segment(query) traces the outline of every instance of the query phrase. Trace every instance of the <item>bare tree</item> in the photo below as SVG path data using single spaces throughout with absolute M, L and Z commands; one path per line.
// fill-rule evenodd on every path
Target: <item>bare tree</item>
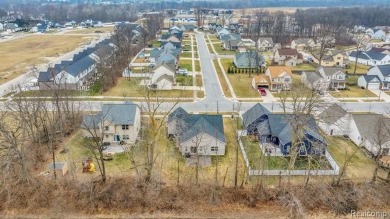
M 356 33 L 353 35 L 353 39 L 355 43 L 355 52 L 356 50 L 355 64 L 353 73 L 355 76 L 357 68 L 357 64 L 358 58 L 361 53 L 366 46 L 369 41 L 365 34 L 361 33 Z

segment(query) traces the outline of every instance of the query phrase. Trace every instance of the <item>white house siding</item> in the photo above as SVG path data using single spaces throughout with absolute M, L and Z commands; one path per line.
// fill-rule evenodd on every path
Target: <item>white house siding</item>
M 196 153 L 191 153 L 191 147 L 198 147 L 198 155 L 224 155 L 225 151 L 226 143 L 224 143 L 218 140 L 210 135 L 206 133 L 201 133 L 186 141 L 180 144 L 180 149 L 183 156 L 187 153 L 191 155 L 196 155 Z M 219 147 L 217 152 L 213 151 L 211 151 L 211 147 L 215 146 Z
M 355 120 L 351 120 L 350 124 L 349 125 L 349 134 L 348 134 L 350 139 L 357 145 L 359 146 L 362 142 L 362 139 L 358 129 L 355 122 L 353 121 Z
M 172 90 L 173 86 L 172 81 L 169 80 L 163 77 L 159 79 L 156 84 L 157 85 L 157 89 L 160 90 Z
M 319 121 L 319 127 L 328 135 L 337 136 L 348 135 L 349 133 L 349 129 L 350 117 L 348 114 L 338 120 L 334 123 L 326 123 L 322 121 Z

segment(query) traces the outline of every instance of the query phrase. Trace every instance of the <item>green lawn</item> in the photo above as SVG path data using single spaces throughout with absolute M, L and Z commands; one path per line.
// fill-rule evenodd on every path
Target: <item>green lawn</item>
M 208 38 L 211 40 L 219 40 L 216 35 L 208 35 Z
M 179 68 L 185 68 L 189 71 L 192 71 L 193 70 L 192 65 L 192 60 L 183 60 L 181 59 L 179 63 Z
M 200 75 L 196 75 L 196 86 L 202 86 L 203 85 L 202 76 Z
M 357 65 L 356 74 L 367 74 L 368 70 L 371 67 L 369 66 L 363 65 L 358 63 Z M 351 75 L 354 71 L 355 66 L 354 62 L 353 62 L 349 64 L 349 67 L 344 69 L 344 72 L 351 73 Z
M 223 77 L 222 70 L 220 68 L 218 63 L 217 60 L 214 59 L 213 62 L 214 65 L 219 79 L 219 81 L 221 85 L 223 91 L 226 97 L 232 97 L 232 95 L 229 89 L 226 81 L 224 75 Z
M 236 51 L 224 50 L 221 43 L 213 43 L 214 48 L 216 52 L 220 55 L 233 55 L 237 53 Z
M 299 64 L 299 65 L 292 67 L 291 66 L 291 70 L 296 71 L 315 71 L 316 69 L 316 67 L 311 66 L 313 65 L 305 64 Z
M 249 78 L 249 74 L 245 74 L 241 73 L 242 74 L 227 74 L 229 80 L 237 97 L 240 98 L 258 98 L 260 99 L 261 97 L 257 90 L 253 89 L 251 83 L 252 85 L 252 79 L 255 74 L 254 74 L 250 77 Z
M 15 93 L 15 97 L 53 97 L 55 93 L 54 92 L 53 90 L 31 90 L 29 91 L 23 91 L 16 94 Z M 70 90 L 65 90 L 61 91 L 58 91 L 60 96 L 69 96 L 73 97 L 78 96 L 87 96 L 89 95 L 88 91 Z
M 135 97 L 141 97 L 145 96 L 146 92 L 146 88 L 144 86 L 140 86 L 140 80 L 142 79 L 137 79 L 133 78 L 129 80 L 128 80 L 124 78 L 119 78 L 116 86 L 107 91 L 100 95 L 107 96 L 112 96 Z M 155 97 L 186 98 L 192 98 L 193 96 L 193 91 L 189 90 L 164 90 L 159 91 L 149 91 L 153 94 L 150 96 Z
M 284 170 L 288 169 L 289 161 L 289 157 L 278 157 L 274 156 L 272 157 L 264 156 L 260 148 L 259 143 L 252 138 L 254 137 L 244 136 L 241 139 L 245 149 L 250 165 L 252 169 L 261 169 L 280 170 Z M 319 158 L 311 161 L 311 169 L 327 169 L 332 168 L 328 162 L 325 158 Z M 302 157 L 298 157 L 295 163 L 295 169 L 299 170 L 303 170 L 308 168 L 308 162 L 307 158 Z
M 357 86 L 358 80 L 358 76 L 349 76 L 346 78 L 346 82 L 347 86 Z
M 183 51 L 180 56 L 180 57 L 187 58 L 192 58 L 192 52 Z
M 214 54 L 214 52 L 212 48 L 211 44 L 207 44 L 208 49 L 210 54 Z
M 178 86 L 193 86 L 193 77 L 191 76 L 178 75 L 177 77 L 176 75 L 176 82 Z
M 201 71 L 200 62 L 199 60 L 195 60 L 195 71 L 199 71 L 200 72 Z
M 371 178 L 373 174 L 375 167 L 375 162 L 371 159 L 366 156 L 363 151 L 356 146 L 351 140 L 340 137 L 327 137 L 328 146 L 328 150 L 337 163 L 340 167 L 344 165 L 348 157 L 352 156 L 350 164 L 347 168 L 347 176 L 357 178 Z M 353 156 L 353 154 L 356 150 L 356 152 Z
M 349 90 L 345 90 L 335 91 L 330 92 L 330 94 L 334 97 L 339 98 L 341 98 L 346 97 L 344 98 L 353 97 L 361 97 L 359 98 L 368 97 L 376 97 L 376 95 L 370 91 L 365 89 L 361 89 L 360 87 L 354 86 L 348 86 L 346 87 L 350 89 Z

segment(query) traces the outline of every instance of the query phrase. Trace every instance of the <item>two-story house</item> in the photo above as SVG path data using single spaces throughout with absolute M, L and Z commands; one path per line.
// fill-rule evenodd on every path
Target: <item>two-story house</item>
M 384 90 L 389 90 L 390 88 L 390 65 L 380 65 L 382 66 L 377 66 L 370 68 L 367 74 L 367 75 L 360 76 L 358 79 L 358 86 L 363 87 L 367 89 L 375 90 L 379 89 Z
M 260 37 L 257 42 L 258 50 L 261 51 L 272 51 L 274 47 L 273 39 L 269 37 Z
M 299 38 L 297 39 L 292 41 L 291 44 L 291 49 L 297 49 L 298 51 L 302 51 L 306 49 L 315 47 L 316 45 L 315 41 L 313 39 L 309 38 Z
M 248 52 L 244 52 L 235 54 L 233 62 L 237 69 L 238 68 L 257 68 L 266 65 L 265 60 L 262 56 L 255 51 L 246 51 Z
M 344 51 L 338 50 L 331 50 L 321 58 L 321 66 L 328 67 L 344 67 L 348 66 L 349 62 L 349 60 L 346 53 Z M 313 57 L 313 62 L 317 64 L 319 64 L 319 60 L 315 57 Z
M 269 90 L 272 91 L 286 90 L 290 90 L 292 82 L 292 73 L 290 68 L 288 67 L 274 66 L 269 66 L 264 75 L 269 77 Z
M 296 49 L 292 49 L 284 48 L 283 49 L 279 49 L 274 52 L 273 62 L 277 64 L 278 65 L 292 66 L 296 66 L 298 64 L 302 64 L 303 60 L 303 57 L 301 53 L 299 53 Z
M 344 89 L 346 86 L 346 79 L 345 81 L 346 74 L 344 73 L 342 68 L 338 67 L 324 67 L 320 66 L 322 67 L 318 67 L 316 71 L 323 77 L 328 85 L 328 88 L 332 90 L 335 89 Z
M 168 136 L 175 138 L 177 146 L 184 157 L 198 156 L 216 156 L 225 154 L 226 143 L 226 139 L 224 134 L 223 121 L 222 115 L 191 114 L 190 114 L 180 107 L 169 114 L 167 124 Z
M 96 114 L 90 115 L 86 115 L 83 117 L 82 130 L 83 136 L 87 138 L 100 138 L 104 144 L 119 143 L 135 143 L 137 139 L 141 126 L 141 115 L 139 106 L 131 102 L 127 101 L 122 104 L 104 104 L 101 111 Z

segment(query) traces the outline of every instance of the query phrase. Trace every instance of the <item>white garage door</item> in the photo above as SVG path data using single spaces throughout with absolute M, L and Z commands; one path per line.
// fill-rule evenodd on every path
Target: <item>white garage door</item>
M 379 89 L 379 85 L 381 84 L 377 83 L 369 83 L 367 89 L 372 90 L 378 90 Z

